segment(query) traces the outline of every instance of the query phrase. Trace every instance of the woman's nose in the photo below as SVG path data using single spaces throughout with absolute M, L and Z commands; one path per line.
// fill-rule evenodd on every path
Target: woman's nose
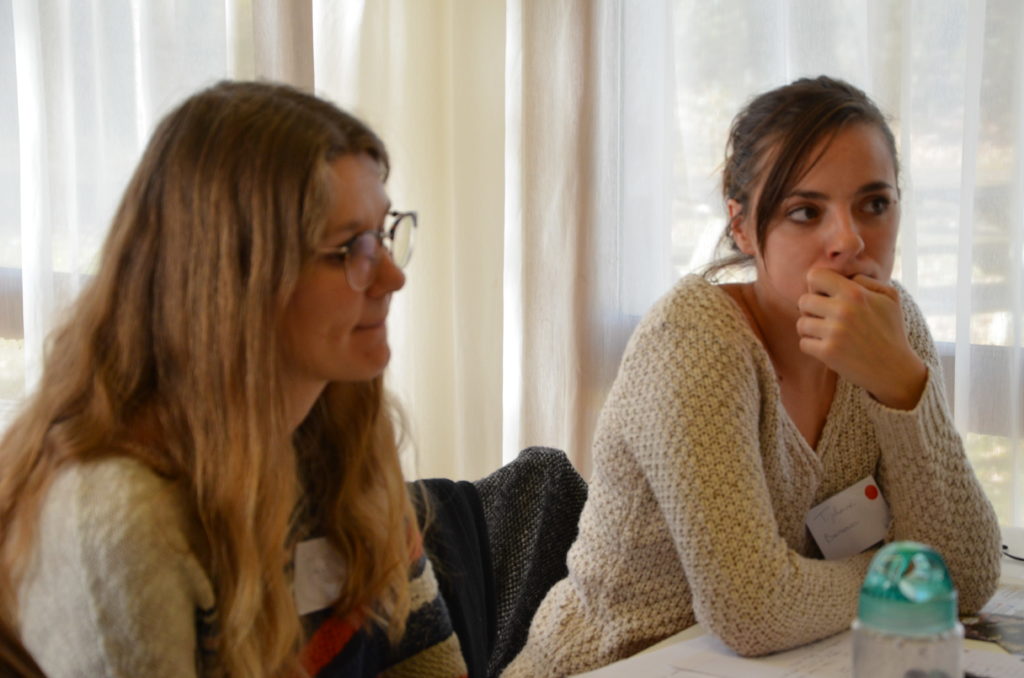
M 382 248 L 379 254 L 378 264 L 373 282 L 367 291 L 372 297 L 397 291 L 404 286 L 406 278 L 404 272 L 395 263 L 389 251 Z
M 865 244 L 860 232 L 860 228 L 851 214 L 843 213 L 835 216 L 829 229 L 827 246 L 828 258 L 833 261 L 854 258 L 863 251 Z

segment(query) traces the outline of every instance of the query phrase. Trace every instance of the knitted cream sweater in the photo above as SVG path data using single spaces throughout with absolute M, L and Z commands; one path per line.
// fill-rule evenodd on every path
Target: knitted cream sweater
M 211 630 L 216 601 L 212 584 L 190 546 L 190 523 L 173 485 L 136 460 L 114 457 L 97 462 L 67 465 L 54 480 L 41 511 L 36 558 L 20 593 L 20 620 L 24 643 L 50 678 L 147 676 L 153 678 L 184 678 L 206 675 L 202 640 Z
M 765 654 L 810 642 L 848 628 L 856 612 L 858 594 L 872 551 L 839 561 L 824 561 L 803 523 L 809 508 L 873 473 L 893 514 L 887 539 L 913 539 L 933 545 L 945 556 L 959 590 L 961 611 L 977 611 L 994 591 L 999 571 L 999 533 L 996 518 L 971 469 L 945 404 L 936 352 L 919 309 L 901 289 L 901 302 L 910 343 L 929 367 L 929 378 L 918 406 L 913 411 L 892 411 L 841 377 L 817 450 L 811 449 L 784 410 L 770 359 L 730 296 L 698 276 L 688 276 L 658 302 L 635 331 L 599 420 L 594 445 L 595 467 L 576 542 L 568 555 L 569 575 L 550 590 L 534 618 L 525 647 L 503 676 L 560 676 L 592 669 L 630 655 L 697 622 L 743 655 Z
M 197 540 L 183 500 L 173 485 L 141 463 L 121 456 L 95 462 L 67 465 L 53 481 L 41 513 L 36 556 L 19 593 L 20 623 L 24 643 L 50 678 L 190 678 L 219 675 L 217 658 L 211 650 L 217 611 L 214 587 L 190 545 Z M 304 618 L 314 630 L 300 658 L 310 673 L 319 676 L 353 675 L 465 677 L 466 666 L 429 560 L 419 552 L 412 567 L 410 585 L 412 604 L 405 637 L 392 649 L 385 638 L 322 610 Z

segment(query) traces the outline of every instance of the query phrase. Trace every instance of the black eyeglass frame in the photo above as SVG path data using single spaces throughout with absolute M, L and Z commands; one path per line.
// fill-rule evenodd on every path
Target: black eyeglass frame
M 362 231 L 337 247 L 325 248 L 318 250 L 318 255 L 335 257 L 345 266 L 346 276 L 351 287 L 357 291 L 364 291 L 370 284 L 358 285 L 353 282 L 349 256 L 353 250 L 355 244 L 359 239 L 369 236 L 376 238 L 379 247 L 374 252 L 372 273 L 379 264 L 380 248 L 384 249 L 392 259 L 393 263 L 400 269 L 405 267 L 411 259 L 415 234 L 418 226 L 418 216 L 416 211 L 400 211 L 392 210 L 386 214 L 394 220 L 387 229 Z M 411 226 L 408 247 L 403 261 L 399 261 L 394 258 L 394 237 L 399 226 L 407 218 Z

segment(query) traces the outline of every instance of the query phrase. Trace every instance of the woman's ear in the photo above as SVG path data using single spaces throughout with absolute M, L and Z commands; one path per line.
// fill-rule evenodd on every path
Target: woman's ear
M 729 227 L 732 238 L 739 250 L 745 255 L 756 256 L 756 236 L 753 232 L 753 224 L 744 211 L 742 204 L 734 199 L 729 198 L 726 203 L 729 217 Z

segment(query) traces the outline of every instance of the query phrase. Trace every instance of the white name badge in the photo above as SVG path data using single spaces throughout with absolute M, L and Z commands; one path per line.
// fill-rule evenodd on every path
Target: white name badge
M 294 577 L 294 596 L 299 615 L 303 615 L 324 609 L 334 603 L 338 596 L 344 571 L 340 556 L 329 544 L 326 538 L 317 538 L 301 542 L 296 546 Z
M 872 476 L 868 476 L 811 509 L 806 516 L 806 524 L 826 559 L 840 559 L 857 554 L 885 538 L 889 526 L 890 514 L 888 506 Z

